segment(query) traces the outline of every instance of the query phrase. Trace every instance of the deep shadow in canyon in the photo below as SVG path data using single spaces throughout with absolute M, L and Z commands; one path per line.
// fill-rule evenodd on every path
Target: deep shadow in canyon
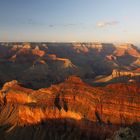
M 113 135 L 114 132 L 120 128 L 120 125 L 114 125 L 104 124 L 94 123 L 87 120 L 83 120 L 77 121 L 73 119 L 68 118 L 66 119 L 50 119 L 34 125 L 30 125 L 18 126 L 18 124 L 14 126 L 6 125 L 0 127 L 0 135 L 2 140 L 47 140 L 92 140 L 105 140 Z M 121 126 L 124 127 L 128 127 L 132 128 L 137 135 L 139 135 L 140 126 L 137 122 L 136 124 L 130 126 L 126 125 Z

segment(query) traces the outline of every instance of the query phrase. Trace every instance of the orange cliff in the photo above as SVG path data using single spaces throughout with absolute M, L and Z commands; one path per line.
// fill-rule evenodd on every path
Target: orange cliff
M 25 103 L 36 102 L 34 98 L 32 96 L 31 98 L 30 92 L 33 90 L 30 90 L 23 88 L 19 86 L 17 81 L 15 80 L 13 80 L 13 81 L 5 83 L 1 91 L 0 92 L 1 99 L 7 98 L 6 99 L 5 101 L 7 102 L 14 103 L 18 103 L 23 104 Z
M 25 55 L 27 60 L 28 58 L 28 61 L 31 61 L 32 59 L 36 59 L 33 57 L 43 57 L 45 55 L 45 51 L 41 50 L 37 45 L 35 48 L 31 48 L 33 47 L 29 44 L 25 44 L 21 45 L 14 45 L 10 50 L 9 48 L 9 52 L 11 57 L 10 56 L 9 60 L 14 62 L 17 61 L 21 61 L 22 59 L 22 62 L 25 58 L 24 59 Z
M 4 99 L 3 92 L 6 91 L 6 95 L 5 96 L 6 100 L 5 104 L 1 103 L 2 108 L 5 109 L 9 106 L 7 105 L 10 104 L 13 106 L 17 106 L 16 111 L 17 109 L 18 124 L 22 125 L 27 124 L 35 124 L 40 122 L 43 120 L 52 119 L 56 119 L 71 118 L 77 120 L 83 120 L 85 119 L 94 122 L 96 121 L 100 123 L 123 124 L 131 124 L 140 121 L 140 91 L 138 87 L 140 85 L 135 85 L 134 83 L 130 84 L 115 84 L 100 88 L 96 87 L 92 87 L 84 83 L 79 77 L 71 76 L 64 82 L 57 85 L 52 85 L 51 87 L 38 90 L 33 90 L 24 88 L 19 85 L 17 81 L 13 81 L 5 84 L 3 88 L 0 92 L 1 101 L 2 103 Z M 10 116 L 15 115 L 16 112 L 11 112 Z M 1 120 L 4 120 L 8 117 L 4 116 Z M 11 121 L 7 123 L 12 123 Z M 1 112 L 2 115 L 2 109 Z
M 50 110 L 52 109 L 46 109 L 44 110 L 38 107 L 34 108 L 31 108 L 27 106 L 21 106 L 19 109 L 19 121 L 21 125 L 30 124 L 37 124 L 41 122 L 42 120 L 46 121 L 44 120 L 55 119 L 60 119 L 69 118 L 77 120 L 81 120 L 81 115 L 77 113 L 70 111 L 67 112 L 64 110 L 59 111 L 58 109 Z
M 32 49 L 32 54 L 35 55 L 40 56 L 41 57 L 45 55 L 45 52 L 39 49 L 39 47 L 34 48 L 36 49 Z
M 130 54 L 132 56 L 136 57 L 140 57 L 139 51 L 134 45 L 130 44 L 124 44 L 116 46 L 116 48 L 115 53 L 114 51 L 115 56 L 121 56 L 126 54 Z

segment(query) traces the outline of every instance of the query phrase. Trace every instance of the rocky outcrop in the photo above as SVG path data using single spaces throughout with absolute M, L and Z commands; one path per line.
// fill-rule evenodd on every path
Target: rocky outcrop
M 9 102 L 21 104 L 27 104 L 27 103 L 31 104 L 33 103 L 38 109 L 43 107 L 44 112 L 40 110 L 45 118 L 47 118 L 46 116 L 51 116 L 51 114 L 47 115 L 44 115 L 46 111 L 52 112 L 52 114 L 59 114 L 59 110 L 62 117 L 63 116 L 74 116 L 74 112 L 79 114 L 78 118 L 85 118 L 91 121 L 96 121 L 101 123 L 122 124 L 132 124 L 136 122 L 140 121 L 140 109 L 139 111 L 140 106 L 139 102 L 140 98 L 140 91 L 138 85 L 132 84 L 124 85 L 126 84 L 115 84 L 102 88 L 92 87 L 86 84 L 78 77 L 72 76 L 63 83 L 56 85 L 54 85 L 49 88 L 38 90 L 32 90 L 20 87 L 19 85 L 12 85 L 8 86 L 8 89 L 6 95 L 6 101 Z M 1 95 L 4 91 L 2 88 Z M 42 116 L 41 119 L 45 119 Z M 51 109 L 54 108 L 54 110 Z M 28 113 L 31 114 L 33 113 Z
M 18 103 L 22 104 L 29 103 L 35 103 L 36 101 L 31 95 L 30 93 L 32 90 L 25 89 L 19 86 L 17 81 L 15 80 L 13 80 L 13 81 L 5 83 L 1 91 L 0 92 L 1 101 L 5 104 L 8 102 L 9 103 L 16 103 L 14 104 Z
M 40 56 L 38 57 L 42 57 L 46 54 L 45 53 L 42 49 L 41 51 L 38 46 L 36 47 L 34 48 L 36 49 L 32 49 L 32 54 L 35 55 Z
M 64 68 L 75 68 L 77 67 L 73 64 L 72 63 L 69 59 L 64 58 L 60 58 L 53 54 L 49 55 L 48 56 L 48 60 L 51 60 L 55 62 L 57 66 L 58 64 L 58 67 L 66 69 Z M 46 58 L 46 60 L 47 60 L 47 59 Z
M 127 53 L 132 56 L 136 57 L 140 57 L 140 53 L 138 49 L 132 44 L 123 44 L 121 45 L 117 45 L 116 48 L 115 52 L 113 53 L 117 56 L 121 56 L 126 54 Z
M 139 69 L 137 69 L 133 71 L 121 71 L 117 69 L 114 69 L 112 72 L 112 74 L 107 76 L 101 75 L 102 76 L 97 76 L 93 81 L 93 83 L 99 83 L 97 84 L 102 83 L 107 83 L 105 84 L 110 83 L 111 83 L 112 80 L 112 83 L 114 79 L 114 83 L 117 83 L 122 82 L 120 83 L 129 82 L 136 82 L 136 78 L 134 78 L 140 76 L 140 74 Z
M 58 119 L 63 119 L 70 118 L 76 120 L 81 120 L 81 115 L 75 112 L 70 111 L 66 112 L 65 110 L 60 110 L 62 111 L 56 110 L 44 109 L 44 110 L 40 108 L 31 108 L 27 106 L 20 106 L 19 109 L 19 121 L 20 125 L 27 125 L 31 124 L 29 125 L 34 124 L 32 125 L 42 122 L 42 120 L 46 121 L 44 120 L 55 119 L 53 120 Z
M 102 140 L 111 134 L 115 130 L 112 126 L 119 125 L 134 125 L 132 124 L 140 121 L 140 104 L 139 102 L 140 98 L 140 94 L 139 85 L 133 83 L 131 84 L 112 84 L 108 86 L 104 87 L 93 87 L 83 82 L 80 78 L 75 76 L 70 76 L 65 82 L 52 86 L 48 88 L 43 88 L 39 90 L 34 90 L 25 88 L 19 85 L 17 81 L 13 81 L 5 84 L 0 93 L 1 104 L 0 109 L 0 126 L 12 124 L 10 128 L 5 130 L 14 138 L 15 130 L 20 127 L 22 128 L 21 130 L 26 126 L 32 126 L 35 130 L 38 124 L 44 127 L 49 125 L 49 129 L 51 129 L 53 125 L 58 126 L 54 123 L 58 120 L 64 122 L 65 122 L 63 126 L 69 125 L 71 119 L 75 121 L 74 125 L 78 125 L 79 132 L 82 131 L 81 133 L 85 131 L 87 134 L 86 138 L 93 135 L 98 134 L 98 137 L 104 133 L 103 137 L 100 139 Z M 22 135 L 28 133 L 25 130 Z M 82 134 L 78 134 L 74 136 L 79 136 Z M 4 91 L 7 93 L 3 96 Z M 93 140 L 93 137 L 88 138 Z M 61 133 L 65 134 L 63 131 Z
M 114 69 L 112 73 L 112 77 L 116 77 L 127 76 L 133 77 L 134 76 L 140 76 L 140 73 L 136 71 L 131 71 L 133 72 L 129 71 L 121 71 Z
M 121 128 L 117 131 L 115 132 L 111 139 L 105 139 L 108 140 L 139 140 L 140 138 L 137 137 L 135 133 L 134 135 L 134 133 L 131 129 L 127 127 L 128 128 Z

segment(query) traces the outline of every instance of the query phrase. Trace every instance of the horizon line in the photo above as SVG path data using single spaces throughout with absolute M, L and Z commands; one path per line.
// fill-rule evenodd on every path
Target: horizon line
M 134 44 L 132 45 L 136 44 L 140 44 L 140 43 L 126 42 L 113 42 L 99 41 L 0 41 L 0 43 L 95 43 L 108 44 Z

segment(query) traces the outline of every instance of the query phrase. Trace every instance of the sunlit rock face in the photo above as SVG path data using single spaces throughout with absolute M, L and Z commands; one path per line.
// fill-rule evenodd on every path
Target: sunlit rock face
M 36 48 L 32 50 L 32 54 L 34 55 L 38 55 L 37 56 L 41 57 L 45 55 L 45 52 L 39 49 L 38 45 Z
M 18 85 L 17 81 L 13 81 L 5 84 L 1 91 L 1 102 L 5 100 L 5 104 L 10 103 L 23 105 L 19 107 L 19 119 L 21 116 L 21 122 L 27 124 L 27 123 L 32 124 L 37 123 L 43 120 L 54 118 L 56 119 L 61 118 L 71 118 L 80 120 L 84 118 L 94 122 L 116 124 L 132 124 L 136 122 L 140 121 L 140 102 L 139 104 L 140 96 L 140 91 L 138 87 L 139 85 L 133 84 L 135 83 L 129 84 L 114 84 L 101 88 L 96 87 L 92 87 L 85 83 L 79 78 L 75 76 L 71 76 L 63 83 L 57 85 L 53 85 L 49 88 L 37 90 L 33 90 L 24 88 Z
M 1 99 L 5 99 L 4 98 L 6 99 L 5 102 L 13 103 L 17 104 L 16 103 L 24 104 L 25 103 L 29 103 L 36 102 L 34 98 L 30 95 L 30 91 L 33 91 L 31 90 L 25 89 L 21 87 L 18 85 L 18 81 L 14 80 L 13 81 L 5 83 L 1 91 L 0 90 Z
M 41 134 L 44 133 L 49 137 L 42 129 L 45 127 L 50 130 L 52 134 L 54 129 L 56 133 L 56 127 L 55 130 L 53 125 L 60 124 L 61 128 L 70 129 L 74 127 L 77 134 L 73 135 L 79 139 L 81 139 L 82 132 L 87 132 L 85 138 L 93 139 L 96 133 L 102 140 L 110 136 L 116 128 L 114 130 L 113 126 L 118 125 L 118 127 L 121 125 L 134 125 L 132 124 L 140 121 L 140 104 L 139 102 L 140 98 L 140 94 L 139 85 L 133 84 L 112 84 L 105 87 L 93 87 L 83 82 L 80 78 L 75 76 L 71 76 L 62 83 L 52 86 L 48 88 L 44 88 L 37 90 L 28 89 L 23 87 L 16 81 L 12 81 L 5 84 L 0 92 L 0 124 L 2 127 L 6 125 L 11 125 L 2 133 L 7 140 L 9 139 L 8 135 L 4 135 L 7 133 L 11 135 L 11 137 L 15 137 L 15 131 L 20 131 L 19 136 L 28 134 L 27 130 L 23 129 L 29 127 L 34 128 L 37 132 L 38 124 L 41 128 Z M 101 129 L 107 129 L 102 132 L 102 138 L 101 135 Z M 31 137 L 28 138 L 31 139 Z
M 139 57 L 139 53 L 140 53 L 138 49 L 132 44 L 121 44 L 123 45 L 119 45 L 116 47 L 116 51 L 113 53 L 117 56 L 121 56 L 126 54 L 124 53 L 127 53 L 135 57 Z
M 44 109 L 44 110 L 40 108 L 31 108 L 27 106 L 21 106 L 19 109 L 19 121 L 21 125 L 26 125 L 37 124 L 43 121 L 51 119 L 64 119 L 69 118 L 77 120 L 81 120 L 82 116 L 81 118 L 81 115 L 75 112 L 70 111 L 66 112 L 67 111 L 63 110 L 60 111 L 56 109 L 57 110 Z

